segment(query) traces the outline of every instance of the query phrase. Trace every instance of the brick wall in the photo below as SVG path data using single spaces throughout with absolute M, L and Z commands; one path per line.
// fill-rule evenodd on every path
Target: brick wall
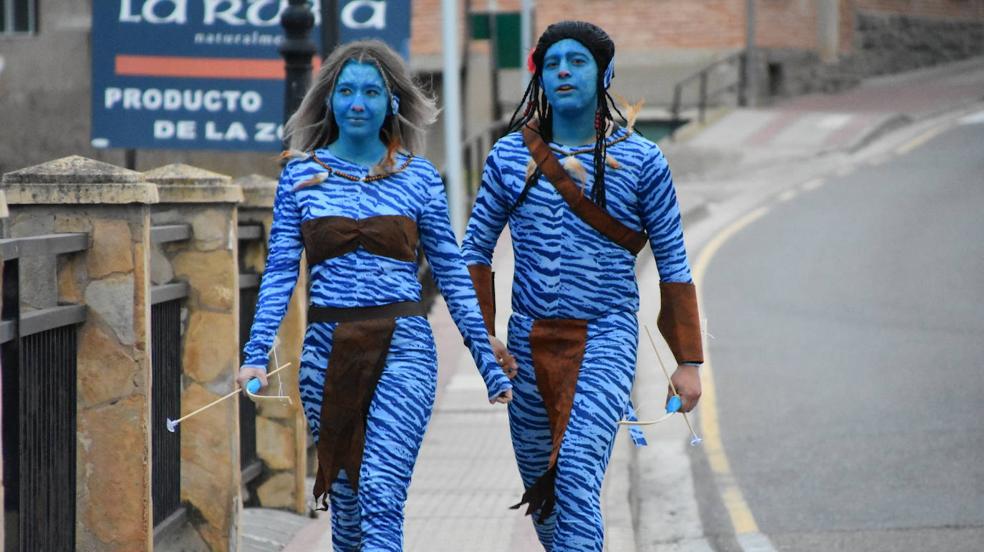
M 605 28 L 613 37 L 621 52 L 644 52 L 656 49 L 726 49 L 743 47 L 745 37 L 745 0 L 541 0 L 536 5 L 536 29 L 539 34 L 549 23 L 565 19 L 581 19 L 591 21 Z M 840 0 L 841 51 L 846 53 L 851 51 L 857 12 L 913 17 L 958 20 L 966 22 L 984 22 L 984 0 Z M 817 0 L 757 0 L 757 36 L 759 45 L 770 48 L 817 49 Z M 441 52 L 441 0 L 413 0 L 412 53 L 420 55 L 435 55 Z M 498 10 L 519 11 L 520 0 L 497 0 Z M 487 10 L 488 0 L 470 0 L 473 10 Z M 459 4 L 464 11 L 465 0 L 459 0 Z

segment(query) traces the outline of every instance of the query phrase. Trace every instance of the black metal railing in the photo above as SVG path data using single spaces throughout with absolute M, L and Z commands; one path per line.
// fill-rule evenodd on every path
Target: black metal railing
M 239 280 L 240 307 L 239 318 L 240 363 L 244 362 L 242 347 L 248 341 L 257 302 L 260 279 L 260 275 L 245 266 L 243 253 L 248 247 L 263 245 L 263 230 L 261 225 L 240 225 L 238 228 L 240 269 Z M 245 394 L 240 394 L 239 404 L 240 438 L 240 462 L 243 484 L 249 483 L 262 472 L 257 451 L 256 424 L 256 405 Z
M 673 120 L 679 120 L 683 105 L 683 93 L 685 88 L 691 86 L 696 82 L 698 86 L 696 107 L 698 111 L 698 119 L 702 124 L 705 119 L 705 113 L 710 102 L 715 100 L 724 93 L 733 92 L 737 93 L 737 100 L 739 105 L 746 105 L 745 65 L 746 57 L 744 52 L 738 52 L 720 60 L 713 62 L 699 71 L 678 82 L 675 86 L 671 112 Z M 733 67 L 737 69 L 737 75 L 719 87 L 709 90 L 711 73 L 725 67 Z
M 19 258 L 30 256 L 46 256 L 83 251 L 90 246 L 87 234 L 59 234 L 26 238 L 0 240 L 0 257 L 3 263 L 3 306 L 0 315 L 0 362 L 2 366 L 2 417 L 4 504 L 4 551 L 75 550 L 76 492 L 77 326 L 85 321 L 86 311 L 84 305 L 64 305 L 22 313 L 20 306 Z
M 182 344 L 181 317 L 182 301 L 190 294 L 187 282 L 174 282 L 151 287 L 151 345 L 152 367 L 151 406 L 151 486 L 153 517 L 156 537 L 183 517 L 184 511 L 181 501 L 181 451 L 180 424 L 172 432 L 168 430 L 168 419 L 177 419 L 181 414 Z M 189 225 L 154 226 L 151 230 L 151 242 L 164 243 L 183 241 L 191 238 L 191 230 Z

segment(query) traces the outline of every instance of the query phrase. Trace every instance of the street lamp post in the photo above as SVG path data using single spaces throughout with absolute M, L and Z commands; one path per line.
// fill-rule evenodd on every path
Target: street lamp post
M 340 35 L 338 23 L 338 0 L 321 0 L 320 4 L 321 8 L 321 33 L 322 59 L 327 58 L 330 54 L 338 45 L 340 41 Z
M 743 73 L 743 94 L 740 93 L 739 103 L 746 106 L 753 106 L 757 104 L 757 85 L 756 42 L 755 38 L 756 32 L 755 0 L 746 0 L 746 40 L 744 57 L 744 61 L 742 69 Z
M 279 50 L 285 61 L 286 70 L 284 112 L 284 123 L 290 118 L 300 105 L 310 85 L 312 67 L 311 62 L 312 57 L 316 52 L 315 44 L 310 40 L 310 32 L 314 24 L 314 17 L 306 0 L 290 0 L 289 5 L 283 12 L 281 16 L 281 24 L 284 29 L 286 38 Z

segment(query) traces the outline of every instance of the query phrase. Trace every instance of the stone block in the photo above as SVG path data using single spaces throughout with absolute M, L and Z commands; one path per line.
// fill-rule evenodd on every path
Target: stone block
M 233 218 L 231 209 L 224 209 L 210 208 L 203 209 L 191 216 L 190 221 L 195 242 L 195 248 L 204 251 L 219 249 L 232 249 L 233 235 L 232 225 Z
M 295 453 L 294 448 L 294 437 L 291 428 L 266 418 L 258 417 L 256 421 L 256 428 L 257 450 L 260 459 L 264 461 L 269 469 L 276 470 L 289 470 L 294 468 Z
M 135 374 L 140 368 L 134 359 L 115 337 L 108 335 L 97 324 L 89 322 L 80 329 L 77 364 L 78 374 L 78 386 L 80 406 L 87 407 L 128 396 L 138 389 Z
M 233 314 L 199 310 L 190 313 L 185 340 L 183 359 L 183 369 L 185 374 L 200 383 L 208 383 L 224 374 L 232 374 L 236 372 L 239 358 L 236 346 L 238 331 L 238 320 Z
M 150 490 L 148 414 L 150 409 L 145 397 L 133 396 L 99 408 L 81 410 L 78 418 L 79 461 L 80 465 L 79 492 L 87 498 L 80 506 L 78 514 L 88 533 L 101 544 L 100 550 L 125 552 L 148 549 L 150 534 Z
M 2 175 L 2 184 L 9 205 L 30 204 L 120 204 L 137 203 L 150 204 L 158 202 L 157 186 L 145 181 L 140 173 L 79 156 L 70 156 Z
M 100 280 L 93 280 L 86 288 L 84 296 L 90 312 L 97 314 L 113 331 L 121 343 L 128 345 L 133 345 L 135 340 L 134 321 L 134 279 L 132 275 L 116 275 Z
M 86 256 L 88 273 L 91 278 L 100 278 L 115 273 L 128 273 L 132 271 L 133 267 L 132 237 L 129 225 L 125 220 L 117 220 L 97 219 L 92 222 L 91 246 Z
M 256 174 L 250 175 L 236 179 L 233 183 L 240 186 L 243 191 L 244 200 L 240 208 L 248 207 L 251 208 L 261 208 L 272 209 L 274 201 L 277 183 L 275 179 Z
M 230 177 L 188 165 L 177 163 L 157 168 L 147 172 L 143 175 L 146 180 L 157 185 L 162 203 L 240 203 L 243 199 L 242 189 L 238 186 L 232 185 Z
M 88 280 L 85 272 L 84 265 L 83 256 L 77 255 L 59 257 L 57 278 L 58 300 L 59 303 L 82 303 L 83 299 L 83 289 Z
M 238 422 L 233 401 L 226 401 L 204 411 L 182 423 L 181 439 L 182 471 L 182 498 L 188 500 L 202 516 L 204 523 L 198 524 L 197 529 L 212 550 L 228 550 L 234 544 L 229 541 L 238 507 L 239 478 L 238 473 L 238 448 L 233 437 Z M 186 414 L 218 398 L 216 394 L 210 392 L 201 385 L 192 384 L 182 393 L 182 413 Z
M 192 295 L 201 307 L 231 312 L 234 307 L 238 293 L 237 275 L 239 270 L 235 263 L 234 251 L 217 250 L 208 252 L 194 251 L 183 251 L 173 258 L 173 266 L 176 277 L 186 280 L 192 288 Z
M 174 278 L 174 271 L 171 265 L 171 261 L 164 255 L 159 246 L 155 244 L 151 246 L 150 253 L 150 276 L 152 285 L 161 285 L 171 282 Z
M 260 502 L 264 507 L 273 508 L 292 508 L 294 500 L 294 492 L 295 484 L 293 473 L 282 472 L 274 475 L 265 481 L 258 487 L 257 492 Z

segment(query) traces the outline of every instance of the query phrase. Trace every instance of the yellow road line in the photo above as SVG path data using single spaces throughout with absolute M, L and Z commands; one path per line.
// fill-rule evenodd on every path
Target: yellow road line
M 740 535 L 760 532 L 758 526 L 750 509 L 733 477 L 729 461 L 722 443 L 717 405 L 716 388 L 710 358 L 709 351 L 705 350 L 702 371 L 702 393 L 699 418 L 706 454 L 724 504 L 736 533 Z M 717 234 L 704 248 L 693 266 L 692 275 L 701 304 L 704 304 L 700 294 L 708 265 L 715 254 L 724 243 L 742 229 L 763 216 L 768 212 L 768 207 L 760 207 L 742 217 Z
M 790 200 L 794 198 L 799 192 L 793 189 L 789 189 L 784 191 L 777 196 L 777 200 L 781 202 L 785 202 Z
M 821 178 L 816 178 L 806 182 L 801 185 L 801 189 L 804 191 L 811 191 L 820 187 L 825 183 L 825 180 Z
M 919 135 L 896 149 L 895 152 L 898 155 L 905 155 L 911 152 L 911 151 L 924 144 L 944 131 L 947 127 L 945 125 L 933 128 Z

